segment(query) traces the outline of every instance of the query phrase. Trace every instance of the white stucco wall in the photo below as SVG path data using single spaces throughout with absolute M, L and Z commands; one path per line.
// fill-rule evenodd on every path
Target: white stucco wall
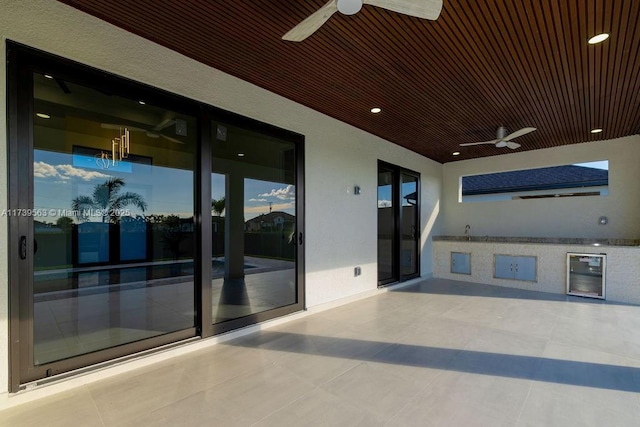
M 640 194 L 637 189 L 640 178 L 640 134 L 613 140 L 586 143 L 533 151 L 519 152 L 486 158 L 443 164 L 442 216 L 443 220 L 443 235 L 464 235 L 465 224 L 470 224 L 473 236 L 573 237 L 596 238 L 621 238 L 636 239 L 640 237 Z M 457 202 L 460 176 L 586 162 L 609 159 L 609 196 L 578 197 L 463 203 Z M 598 218 L 603 215 L 608 217 L 609 223 L 605 226 L 598 225 Z
M 0 53 L 6 58 L 6 39 L 11 40 L 142 82 L 252 118 L 306 135 L 306 272 L 307 306 L 311 307 L 376 289 L 377 283 L 377 193 L 377 160 L 383 160 L 422 173 L 422 251 L 421 266 L 423 277 L 432 275 L 431 237 L 437 224 L 442 171 L 441 165 L 386 141 L 180 55 L 55 1 L 45 0 L 0 0 Z M 3 244 L 0 249 L 0 392 L 7 389 L 8 345 L 8 269 L 7 246 Z M 6 117 L 3 113 L 0 117 L 0 161 L 6 165 Z M 6 106 L 6 69 L 4 60 L 0 66 L 0 101 Z M 6 174 L 0 174 L 0 209 L 6 208 L 7 194 Z M 0 241 L 7 242 L 6 217 L 0 221 Z M 346 192 L 355 185 L 362 186 L 362 195 L 356 196 Z M 362 275 L 354 279 L 352 269 L 356 266 L 362 266 Z

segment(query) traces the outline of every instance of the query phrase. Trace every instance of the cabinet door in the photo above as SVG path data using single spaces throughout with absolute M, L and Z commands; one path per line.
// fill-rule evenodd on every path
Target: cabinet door
M 514 279 L 516 259 L 517 258 L 512 256 L 506 255 L 499 255 L 495 254 L 494 257 L 494 277 L 497 278 L 510 279 Z
M 465 253 L 451 252 L 451 272 L 459 274 L 466 274 L 471 275 L 470 255 L 469 253 Z
M 537 281 L 537 258 L 532 256 L 521 256 L 516 258 L 515 279 L 519 280 L 532 281 Z

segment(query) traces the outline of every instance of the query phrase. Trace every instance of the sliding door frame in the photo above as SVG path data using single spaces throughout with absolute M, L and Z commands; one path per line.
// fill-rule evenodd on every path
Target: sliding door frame
M 304 252 L 304 136 L 156 88 L 7 40 L 7 46 L 8 209 L 25 209 L 33 206 L 33 178 L 33 72 L 52 73 L 91 88 L 137 100 L 143 99 L 151 104 L 195 117 L 198 129 L 193 168 L 194 218 L 194 300 L 195 318 L 193 327 L 36 366 L 33 357 L 33 218 L 12 216 L 8 217 L 9 317 L 9 392 L 18 392 L 31 382 L 43 383 L 69 375 L 104 366 L 200 338 L 204 338 L 305 309 Z M 258 313 L 219 325 L 212 325 L 212 274 L 210 261 L 212 257 L 211 187 L 212 157 L 211 120 L 222 120 L 295 143 L 296 157 L 296 290 L 297 298 L 294 304 Z M 27 259 L 21 259 L 19 246 L 22 235 L 27 239 Z
M 392 248 L 393 252 L 392 257 L 392 277 L 384 280 L 378 280 L 378 287 L 384 287 L 396 283 L 408 280 L 420 276 L 420 236 L 421 232 L 420 221 L 420 173 L 413 171 L 378 159 L 378 174 L 382 168 L 391 172 L 393 177 L 392 182 L 393 215 L 394 225 L 393 229 L 394 235 Z M 416 178 L 416 229 L 415 233 L 416 247 L 416 272 L 411 274 L 402 274 L 402 228 L 404 219 L 402 205 L 402 175 L 408 175 Z

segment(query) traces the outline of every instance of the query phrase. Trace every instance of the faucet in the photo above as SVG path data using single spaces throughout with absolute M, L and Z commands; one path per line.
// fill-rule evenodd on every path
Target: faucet
M 469 224 L 468 223 L 465 227 L 465 236 L 468 241 L 472 240 L 471 239 L 471 228 Z

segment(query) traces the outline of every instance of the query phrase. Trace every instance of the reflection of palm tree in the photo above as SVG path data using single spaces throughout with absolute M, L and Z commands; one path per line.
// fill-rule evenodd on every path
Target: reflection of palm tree
M 72 208 L 80 219 L 84 220 L 88 220 L 88 216 L 85 211 L 91 209 L 102 210 L 102 222 L 119 223 L 121 214 L 120 211 L 128 206 L 134 206 L 138 208 L 143 212 L 147 209 L 147 205 L 142 196 L 136 193 L 130 192 L 120 193 L 121 188 L 126 184 L 121 178 L 111 178 L 103 183 L 95 186 L 91 196 L 79 196 L 72 201 Z
M 213 213 L 218 215 L 220 217 L 225 208 L 225 197 L 220 198 L 222 199 L 212 199 L 212 200 L 211 204 Z

